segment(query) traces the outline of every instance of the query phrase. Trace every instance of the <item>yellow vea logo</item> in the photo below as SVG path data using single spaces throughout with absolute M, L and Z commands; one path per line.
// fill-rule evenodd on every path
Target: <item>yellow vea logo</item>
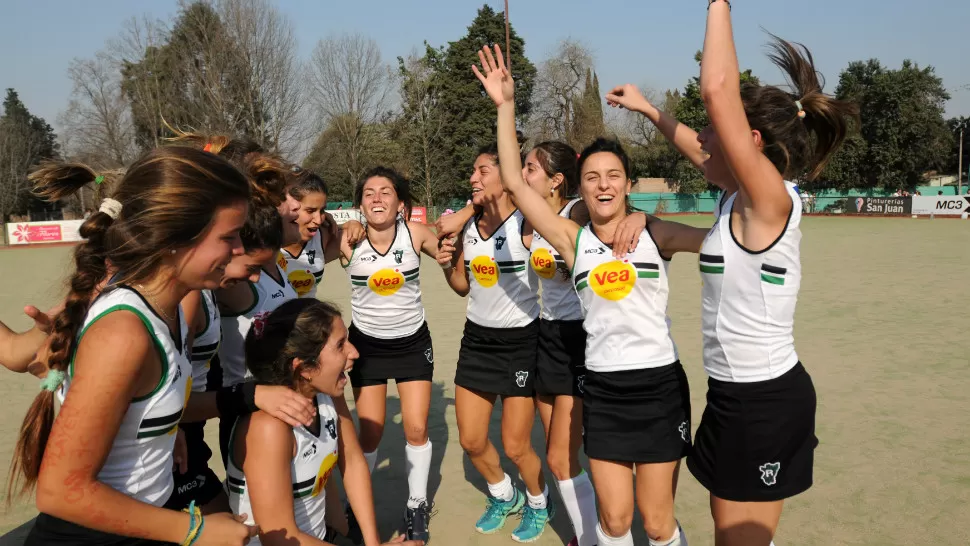
M 375 294 L 382 296 L 390 296 L 397 292 L 405 282 L 403 275 L 398 270 L 386 268 L 376 272 L 369 277 L 368 281 L 368 285 Z
M 301 297 L 310 292 L 314 287 L 315 280 L 312 274 L 306 270 L 296 270 L 288 275 L 288 280 L 298 295 Z
M 338 459 L 338 454 L 336 451 L 329 454 L 324 458 L 318 471 L 317 478 L 311 494 L 314 497 L 318 496 L 325 488 L 327 484 Z
M 531 258 L 531 265 L 534 270 L 541 278 L 548 279 L 552 279 L 556 272 L 556 263 L 554 258 L 548 250 L 543 248 L 544 249 L 539 249 L 532 253 Z
M 633 266 L 628 263 L 617 261 L 612 261 L 601 264 L 592 270 L 588 277 L 589 286 L 598 296 L 611 301 L 619 301 L 629 295 L 635 285 L 637 274 Z
M 278 253 L 277 261 L 277 265 L 284 271 L 286 271 L 287 267 L 287 262 L 285 258 L 282 253 L 281 251 L 280 253 Z
M 486 256 L 478 256 L 470 262 L 471 272 L 478 283 L 483 287 L 488 288 L 493 286 L 498 282 L 499 276 L 499 268 L 495 262 L 494 258 Z

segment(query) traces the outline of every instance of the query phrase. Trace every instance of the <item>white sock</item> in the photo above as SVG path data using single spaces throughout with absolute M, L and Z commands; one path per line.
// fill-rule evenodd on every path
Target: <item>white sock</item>
M 668 540 L 656 541 L 652 539 L 649 539 L 650 546 L 688 546 L 686 536 L 682 531 L 678 522 L 673 534 Z
M 512 485 L 511 479 L 508 474 L 504 474 L 504 479 L 500 482 L 496 484 L 488 484 L 489 493 L 495 498 L 505 502 L 511 501 L 515 495 L 515 491 Z
M 378 451 L 376 450 L 369 453 L 365 452 L 364 455 L 365 459 L 367 462 L 370 473 L 372 474 L 376 466 L 377 461 Z
M 772 541 L 771 541 L 769 546 L 775 546 L 775 543 Z
M 598 540 L 598 546 L 634 546 L 634 544 L 631 531 L 628 530 L 622 537 L 612 537 L 605 533 L 600 524 L 597 522 L 596 529 L 596 533 Z
M 544 484 L 544 491 L 538 496 L 534 496 L 526 490 L 527 495 L 528 503 L 531 508 L 538 510 L 545 509 L 547 506 L 547 498 L 549 493 L 548 486 Z
M 417 508 L 421 502 L 427 502 L 427 488 L 432 456 L 432 444 L 430 438 L 424 446 L 413 446 L 406 442 L 405 450 L 407 475 L 409 490 L 409 498 L 407 504 L 409 508 Z
M 558 481 L 557 484 L 566 510 L 572 523 L 579 546 L 595 546 L 597 542 L 595 531 L 597 520 L 597 514 L 595 502 L 595 491 L 588 474 L 583 470 L 579 475 L 570 480 Z

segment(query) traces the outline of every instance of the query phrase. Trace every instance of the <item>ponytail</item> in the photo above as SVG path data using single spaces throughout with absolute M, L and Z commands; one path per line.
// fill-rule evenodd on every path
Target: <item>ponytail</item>
M 254 206 L 266 206 L 279 207 L 286 199 L 286 188 L 297 181 L 295 177 L 284 163 L 272 155 L 257 152 L 247 154 L 239 166 L 250 182 Z
M 747 83 L 742 86 L 742 100 L 751 128 L 761 132 L 764 145 L 764 153 L 786 179 L 793 179 L 805 175 L 811 180 L 817 178 L 848 135 L 850 127 L 849 119 L 858 120 L 859 110 L 857 104 L 837 99 L 823 93 L 823 81 L 816 69 L 811 52 L 803 44 L 794 44 L 773 35 L 768 58 L 785 73 L 791 92 L 776 87 Z
M 50 339 L 49 370 L 66 373 L 74 350 L 75 341 L 98 285 L 107 276 L 105 234 L 115 220 L 107 212 L 98 211 L 90 216 L 81 226 L 79 232 L 84 241 L 76 247 L 74 254 L 75 271 L 69 280 L 69 289 L 64 308 L 54 319 Z M 21 426 L 8 477 L 7 502 L 30 492 L 36 485 L 44 452 L 54 419 L 54 391 L 44 389 L 35 398 Z M 34 185 L 35 194 L 53 200 L 69 197 L 99 178 L 90 168 L 79 164 L 62 164 L 46 163 L 30 174 L 28 178 Z

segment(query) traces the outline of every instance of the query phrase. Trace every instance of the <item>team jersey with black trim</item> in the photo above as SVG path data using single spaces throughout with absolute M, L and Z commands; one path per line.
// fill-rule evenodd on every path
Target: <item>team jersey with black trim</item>
M 320 427 L 318 436 L 313 434 L 303 426 L 292 429 L 296 447 L 296 455 L 290 465 L 294 515 L 297 526 L 302 532 L 322 540 L 326 532 L 325 514 L 326 510 L 326 486 L 338 462 L 338 416 L 330 396 L 317 393 L 316 398 Z M 230 508 L 234 514 L 248 514 L 247 524 L 254 525 L 253 512 L 245 475 L 233 456 L 229 455 L 226 473 Z M 251 539 L 250 544 L 260 544 L 258 536 Z M 236 440 L 234 433 L 229 446 L 233 446 Z
M 279 283 L 264 271 L 260 276 L 259 281 L 255 284 L 247 282 L 252 291 L 254 302 L 250 308 L 239 314 L 223 314 L 221 320 L 223 338 L 218 351 L 223 374 L 223 386 L 228 387 L 241 383 L 252 376 L 245 364 L 245 339 L 254 320 L 260 317 L 264 317 L 287 301 L 297 298 L 297 294 L 280 267 L 275 263 L 283 282 Z
M 356 244 L 346 269 L 351 285 L 352 323 L 363 333 L 374 338 L 387 339 L 406 337 L 417 332 L 425 321 L 425 312 L 422 302 L 420 283 L 420 256 L 414 248 L 407 222 L 402 218 L 398 218 L 392 243 L 384 254 L 378 253 L 367 238 Z
M 801 203 L 796 186 L 786 181 L 786 186 L 793 205 L 786 227 L 778 239 L 768 249 L 756 253 L 747 251 L 738 244 L 732 233 L 730 212 L 738 194 L 728 197 L 722 213 L 704 241 L 699 259 L 699 266 L 703 282 L 702 297 L 702 322 L 704 366 L 710 377 L 720 381 L 740 383 L 764 381 L 780 377 L 798 363 L 793 334 L 795 308 L 801 279 L 800 252 Z
M 205 392 L 207 388 L 207 378 L 212 358 L 217 355 L 222 336 L 221 317 L 212 290 L 201 290 L 202 302 L 205 319 L 205 328 L 195 336 L 192 349 L 192 392 Z
M 173 453 L 177 428 L 191 388 L 192 367 L 186 349 L 187 327 L 179 307 L 180 343 L 176 343 L 166 324 L 140 294 L 129 287 L 121 285 L 101 294 L 89 308 L 78 338 L 78 344 L 90 326 L 112 312 L 129 311 L 139 317 L 150 335 L 162 365 L 161 376 L 156 388 L 146 396 L 133 398 L 130 402 L 96 480 L 134 499 L 156 506 L 162 506 L 167 502 L 174 488 L 173 473 Z M 67 376 L 58 394 L 62 404 L 65 396 L 69 396 L 74 369 L 73 355 Z
M 646 228 L 640 235 L 635 250 L 620 261 L 613 257 L 612 250 L 597 237 L 590 224 L 579 230 L 576 242 L 576 256 L 572 278 L 585 311 L 584 328 L 587 332 L 586 365 L 589 370 L 600 372 L 611 372 L 653 368 L 670 365 L 678 359 L 677 349 L 670 333 L 670 320 L 667 314 L 668 296 L 668 260 L 663 259 L 657 246 Z
M 526 265 L 530 260 L 530 253 L 522 241 L 522 227 L 525 217 L 516 209 L 490 237 L 486 238 L 480 234 L 477 224 L 478 217 L 472 217 L 463 230 L 464 266 L 468 276 L 470 289 L 467 307 L 467 318 L 478 325 L 494 328 L 510 328 L 526 326 L 539 317 L 538 281 L 534 271 Z
M 302 250 L 298 256 L 293 256 L 285 248 L 281 250 L 278 260 L 278 264 L 285 274 L 299 297 L 304 298 L 310 298 L 315 297 L 317 287 L 320 283 L 324 274 L 325 262 L 321 232 L 317 231 L 311 239 L 305 243 Z
M 545 320 L 581 320 L 583 316 L 583 309 L 573 284 L 569 270 L 562 258 L 552 245 L 541 236 L 538 232 L 534 232 L 531 246 L 530 265 L 538 277 L 541 289 L 541 318 Z M 574 199 L 565 205 L 558 215 L 568 219 L 573 208 L 581 199 Z

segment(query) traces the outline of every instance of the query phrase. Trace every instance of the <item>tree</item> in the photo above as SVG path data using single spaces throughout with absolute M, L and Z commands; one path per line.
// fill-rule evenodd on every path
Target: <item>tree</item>
M 860 107 L 861 124 L 857 134 L 849 138 L 815 186 L 836 187 L 845 190 L 857 188 L 913 189 L 922 182 L 927 171 L 945 167 L 953 159 L 951 153 L 954 136 L 944 121 L 944 108 L 949 96 L 933 67 L 922 68 L 906 59 L 899 70 L 887 69 L 877 60 L 853 62 L 841 73 L 836 95 L 839 99 L 855 101 Z
M 55 133 L 51 127 L 45 120 L 30 113 L 15 90 L 8 87 L 3 105 L 3 114 L 0 118 L 0 223 L 5 222 L 9 214 L 25 211 L 31 198 L 30 187 L 27 178 L 29 170 L 41 160 L 56 157 L 59 151 Z
M 379 46 L 374 40 L 359 34 L 344 35 L 320 39 L 312 55 L 309 72 L 310 100 L 321 116 L 321 123 L 327 128 L 317 141 L 325 140 L 332 149 L 327 152 L 342 155 L 346 179 L 356 181 L 368 167 L 374 152 L 382 144 L 383 132 L 373 130 L 374 126 L 389 120 L 387 100 L 390 89 L 390 69 L 382 60 Z
M 574 40 L 562 40 L 551 57 L 542 62 L 537 73 L 533 98 L 534 113 L 531 117 L 529 130 L 537 140 L 558 140 L 572 144 L 577 131 L 575 125 L 576 112 L 584 98 L 585 90 L 593 84 L 590 78 L 590 71 L 593 66 L 592 55 L 584 45 Z M 585 75 L 586 85 L 582 84 Z
M 576 105 L 570 133 L 567 141 L 575 150 L 580 150 L 593 141 L 598 137 L 603 136 L 606 132 L 602 106 L 602 101 L 599 89 L 598 77 L 588 68 L 586 74 L 584 90 L 580 100 Z
M 219 0 L 215 3 L 201 2 L 183 3 L 170 29 L 160 23 L 131 21 L 121 41 L 116 43 L 114 54 L 120 58 L 123 90 L 130 101 L 138 144 L 145 149 L 157 146 L 166 137 L 171 136 L 166 124 L 179 129 L 211 134 L 230 134 L 247 136 L 271 151 L 289 148 L 306 136 L 303 124 L 303 87 L 292 24 L 265 0 Z
M 328 184 L 330 201 L 352 201 L 354 187 L 364 172 L 373 167 L 380 165 L 390 167 L 403 172 L 405 167 L 399 141 L 394 135 L 395 127 L 394 123 L 361 123 L 359 119 L 347 120 L 335 118 L 320 134 L 302 165 L 320 175 Z M 359 126 L 361 139 L 373 144 L 360 150 L 358 155 L 351 157 L 345 153 L 345 129 L 350 126 Z
M 946 124 L 950 133 L 954 136 L 953 142 L 945 168 L 945 173 L 958 172 L 961 166 L 960 157 L 961 150 L 960 143 L 961 130 L 963 131 L 962 166 L 964 173 L 970 166 L 970 117 L 962 117 L 947 120 Z
M 448 196 L 461 193 L 455 181 L 444 177 L 440 166 L 447 161 L 448 156 L 444 147 L 445 131 L 450 121 L 440 107 L 442 84 L 440 74 L 441 66 L 445 53 L 443 48 L 435 48 L 426 43 L 424 56 L 411 55 L 406 59 L 398 57 L 401 103 L 402 111 L 399 119 L 401 143 L 408 160 L 408 170 L 412 181 L 418 183 L 412 189 L 417 197 L 428 209 Z
M 450 153 L 442 165 L 442 177 L 454 181 L 461 194 L 467 194 L 467 185 L 459 185 L 458 181 L 468 180 L 478 148 L 495 141 L 496 114 L 494 105 L 483 91 L 480 84 L 471 72 L 472 63 L 479 63 L 478 52 L 483 46 L 496 43 L 505 44 L 505 24 L 503 15 L 486 5 L 479 9 L 476 17 L 468 28 L 466 36 L 448 44 L 441 69 L 441 86 L 440 108 L 449 121 L 444 140 L 444 149 Z M 511 26 L 511 56 L 506 51 L 506 58 L 511 57 L 512 74 L 516 82 L 516 112 L 518 121 L 521 127 L 532 111 L 532 98 L 536 75 L 535 67 L 524 54 L 525 42 Z
M 70 63 L 68 72 L 73 84 L 72 97 L 67 110 L 59 116 L 59 121 L 64 128 L 65 150 L 69 155 L 83 160 L 96 167 L 111 168 L 122 167 L 134 159 L 138 152 L 135 140 L 135 127 L 131 118 L 131 105 L 122 90 L 119 68 L 105 52 L 99 52 L 92 60 L 75 59 Z

